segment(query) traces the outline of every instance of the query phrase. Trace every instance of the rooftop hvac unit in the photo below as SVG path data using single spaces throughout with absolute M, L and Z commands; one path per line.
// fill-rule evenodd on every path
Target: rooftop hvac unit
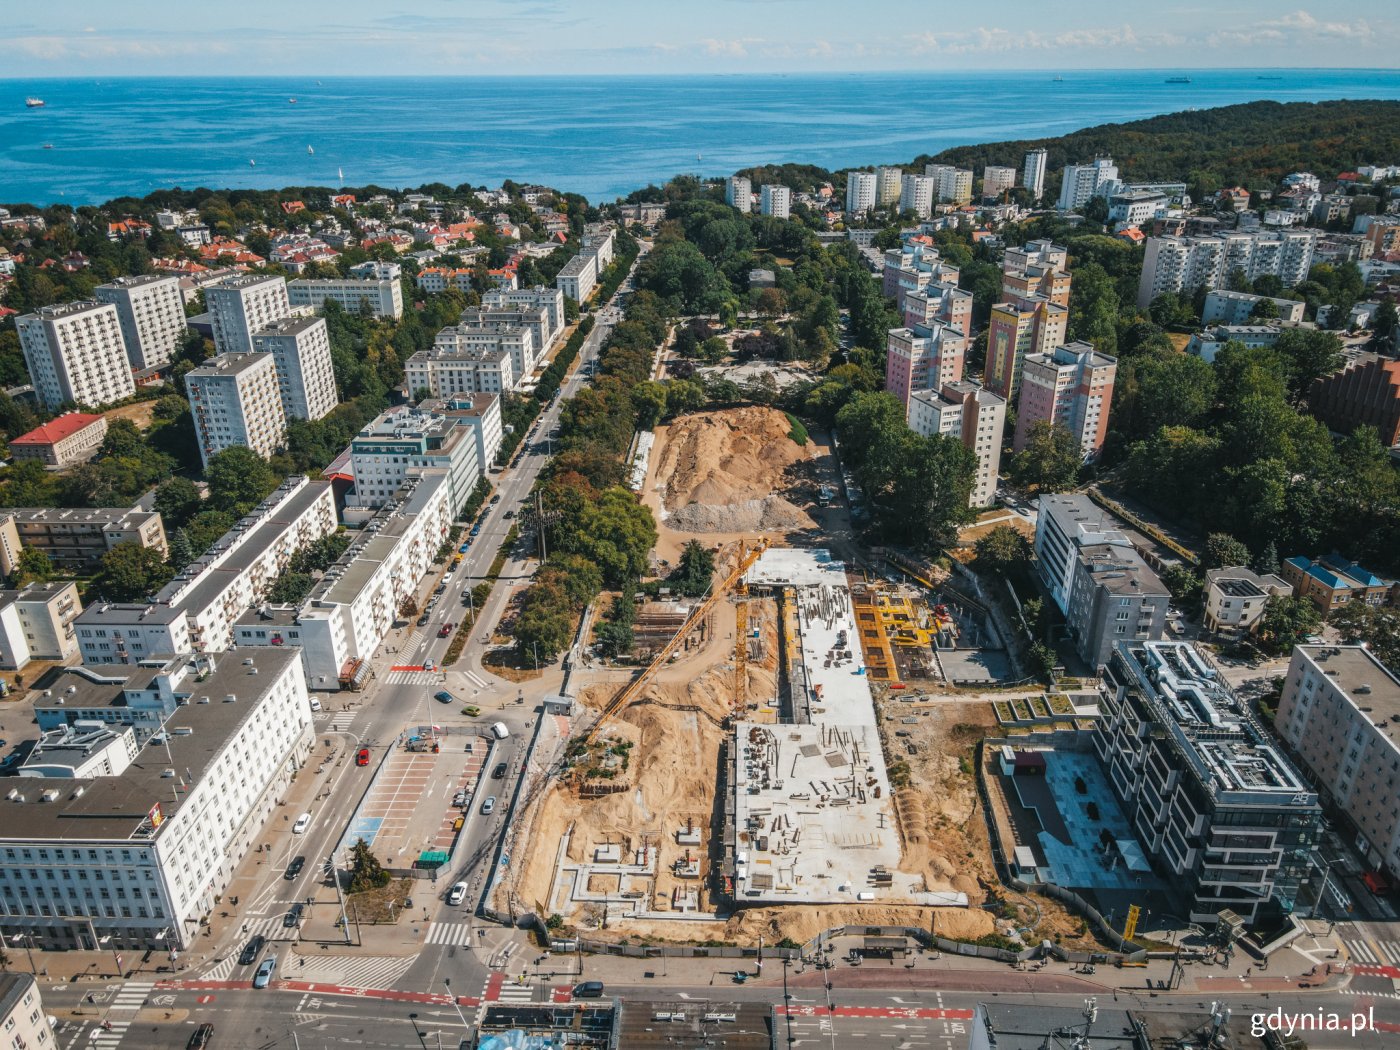
M 176 775 L 176 770 L 173 768 L 166 768 L 161 772 L 161 777 L 165 779 L 173 779 Z
M 224 703 L 229 703 L 236 702 L 237 698 L 236 694 L 227 694 L 224 698 Z
M 59 793 L 57 790 L 50 789 L 41 793 L 41 800 L 46 803 L 49 803 L 57 800 Z

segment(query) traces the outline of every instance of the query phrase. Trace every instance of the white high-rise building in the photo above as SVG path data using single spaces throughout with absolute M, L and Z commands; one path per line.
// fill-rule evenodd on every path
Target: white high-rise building
M 116 307 L 110 304 L 86 301 L 45 307 L 16 319 L 21 348 L 34 386 L 42 402 L 52 410 L 69 401 L 88 407 L 98 407 L 134 394 L 135 386 Z
M 953 165 L 943 164 L 927 164 L 925 168 L 925 175 L 936 179 L 935 197 L 938 202 L 965 203 L 971 200 L 973 175 L 971 169 L 960 169 Z
M 367 303 L 375 317 L 398 319 L 403 316 L 402 281 L 377 279 L 366 280 L 344 279 L 298 279 L 287 284 L 286 292 L 291 306 L 308 306 L 321 309 L 327 300 L 335 300 L 346 312 L 356 313 Z
M 762 215 L 780 218 L 790 218 L 791 192 L 788 186 L 777 184 L 766 184 L 761 187 L 760 196 L 760 210 Z
M 750 180 L 746 177 L 735 175 L 730 177 L 726 183 L 725 194 L 726 203 L 745 213 L 750 213 L 752 206 L 752 188 Z
M 877 203 L 882 206 L 894 203 L 899 200 L 902 188 L 902 177 L 904 173 L 900 167 L 882 166 L 876 168 L 877 188 Z
M 1060 198 L 1056 207 L 1062 211 L 1069 211 L 1083 206 L 1093 197 L 1107 193 L 1118 184 L 1118 170 L 1111 157 L 1101 157 L 1086 165 L 1067 165 L 1063 170 Z
M 849 173 L 847 179 L 846 212 L 851 215 L 859 215 L 867 213 L 876 206 L 877 198 L 877 178 L 874 172 L 858 171 Z
M 335 408 L 338 402 L 327 324 L 322 317 L 309 318 L 286 318 L 257 331 L 253 337 L 254 352 L 273 354 L 282 398 L 283 409 L 286 419 L 318 420 Z
M 937 434 L 955 437 L 976 454 L 978 465 L 969 502 L 972 507 L 990 506 L 995 500 L 1006 414 L 1006 401 L 971 379 L 945 383 L 938 389 L 917 391 L 911 394 L 908 406 L 908 423 L 911 429 L 925 437 Z
M 275 358 L 272 353 L 219 354 L 186 374 L 185 380 L 203 462 L 206 468 L 211 457 L 230 446 L 243 445 L 266 459 L 283 446 L 286 432 L 286 421 Z
M 926 218 L 931 214 L 937 189 L 937 179 L 927 175 L 907 174 L 903 176 L 899 207 L 901 212 L 911 211 L 921 218 Z
M 178 278 L 174 276 L 145 275 L 132 277 L 121 277 L 93 289 L 95 298 L 116 307 L 130 366 L 139 371 L 162 368 L 168 364 L 179 350 L 186 330 L 186 317 Z
M 1012 167 L 987 165 L 984 169 L 982 196 L 992 198 L 999 197 L 1015 185 L 1016 170 Z
M 1047 152 L 1044 147 L 1026 152 L 1024 159 L 1022 178 L 1022 185 L 1029 190 L 1034 200 L 1038 201 L 1042 197 L 1044 189 L 1044 181 L 1047 168 Z
M 211 317 L 215 347 L 218 353 L 247 353 L 253 350 L 252 337 L 254 332 L 291 314 L 286 280 L 280 276 L 258 275 L 243 275 L 205 289 L 205 303 Z
M 1168 292 L 1192 292 L 1200 286 L 1210 290 L 1224 287 L 1232 274 L 1238 271 L 1251 281 L 1266 274 L 1278 277 L 1285 287 L 1294 287 L 1305 280 L 1312 264 L 1317 235 L 1313 230 L 1234 231 L 1220 236 L 1186 237 L 1152 237 L 1147 239 L 1137 304 L 1145 309 L 1155 297 Z

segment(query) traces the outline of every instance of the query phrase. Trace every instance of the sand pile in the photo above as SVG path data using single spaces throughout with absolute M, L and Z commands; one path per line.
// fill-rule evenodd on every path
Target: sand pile
M 783 413 L 771 408 L 752 407 L 697 414 L 679 419 L 668 428 L 661 460 L 654 474 L 657 489 L 661 494 L 669 528 L 683 531 L 732 533 L 758 530 L 804 528 L 813 523 L 795 504 L 775 494 L 792 485 L 794 470 L 812 459 L 813 445 L 800 446 L 789 437 L 791 424 Z

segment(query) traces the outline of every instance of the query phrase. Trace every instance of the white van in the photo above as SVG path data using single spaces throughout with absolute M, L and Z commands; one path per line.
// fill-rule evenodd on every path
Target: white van
M 510 736 L 510 732 L 504 723 L 499 721 L 491 725 L 491 731 L 494 737 L 499 740 L 504 740 Z
M 311 814 L 306 812 L 297 817 L 292 829 L 292 834 L 299 835 L 305 833 L 308 828 L 311 821 Z

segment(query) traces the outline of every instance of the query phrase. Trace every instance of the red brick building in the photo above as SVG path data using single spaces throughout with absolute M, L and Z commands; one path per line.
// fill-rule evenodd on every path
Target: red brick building
M 1385 359 L 1367 353 L 1343 371 L 1315 380 L 1309 393 L 1310 412 L 1334 431 L 1348 433 L 1360 425 L 1372 425 L 1378 430 L 1381 442 L 1390 447 L 1400 442 L 1400 361 Z

